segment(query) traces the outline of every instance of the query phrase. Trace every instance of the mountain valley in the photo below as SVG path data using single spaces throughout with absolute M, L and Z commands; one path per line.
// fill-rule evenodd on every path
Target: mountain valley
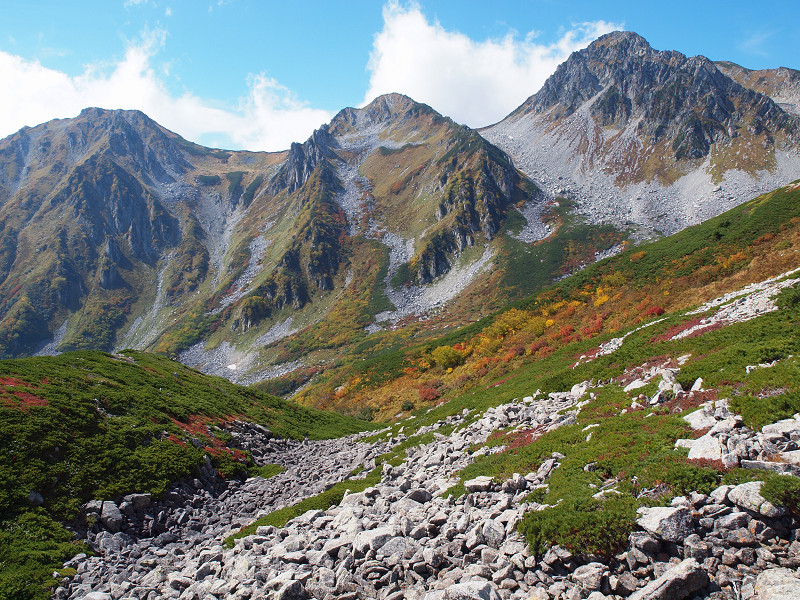
M 638 34 L 615 31 L 572 54 L 534 95 L 495 126 L 473 130 L 400 93 L 381 96 L 362 108 L 345 108 L 305 140 L 280 153 L 233 151 L 197 146 L 135 111 L 86 108 L 79 116 L 27 128 L 0 142 L 0 467 L 0 599 L 310 599 L 761 600 L 800 597 L 800 336 L 800 74 L 787 68 L 760 71 L 652 48 Z

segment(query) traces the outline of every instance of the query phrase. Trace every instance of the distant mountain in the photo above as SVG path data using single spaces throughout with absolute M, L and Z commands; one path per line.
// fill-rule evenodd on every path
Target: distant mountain
M 794 98 L 796 80 L 787 69 L 770 76 L 771 86 L 742 69 L 734 78 L 732 66 L 717 65 L 702 56 L 688 57 L 676 51 L 656 51 L 639 35 L 628 32 L 615 32 L 603 36 L 565 61 L 538 91 L 502 122 L 482 130 L 481 134 L 508 153 L 519 168 L 550 193 L 575 197 L 581 212 L 596 222 L 612 222 L 619 226 L 639 226 L 648 231 L 671 233 L 715 215 L 757 194 L 788 182 L 800 175 L 800 120 L 784 108 L 766 94 L 783 90 L 787 98 Z M 750 87 L 751 80 L 762 81 L 761 87 Z
M 722 61 L 714 63 L 720 71 L 741 85 L 768 96 L 784 110 L 794 115 L 800 115 L 800 71 L 783 67 L 774 69 L 751 70 L 727 61 Z
M 786 69 L 759 74 L 731 65 L 654 50 L 636 33 L 607 34 L 565 61 L 539 91 L 502 122 L 478 133 L 399 93 L 382 96 L 363 108 L 346 108 L 302 142 L 283 152 L 239 152 L 200 147 L 167 130 L 139 112 L 86 109 L 79 116 L 24 129 L 0 142 L 0 358 L 83 349 L 139 349 L 165 353 L 201 370 L 245 383 L 283 377 L 273 392 L 286 395 L 354 353 L 381 352 L 405 335 L 426 340 L 438 331 L 473 322 L 604 257 L 622 251 L 629 240 L 675 231 L 800 176 L 800 119 L 781 107 L 792 104 L 797 74 Z
M 295 333 L 304 339 L 290 354 L 293 360 L 315 350 L 338 347 L 401 320 L 427 314 L 472 289 L 503 277 L 490 267 L 515 260 L 509 244 L 518 243 L 504 233 L 509 213 L 518 234 L 531 228 L 544 238 L 550 230 L 534 217 L 529 225 L 517 207 L 537 207 L 545 201 L 534 185 L 514 168 L 506 155 L 475 132 L 406 97 L 394 94 L 378 98 L 364 109 L 345 109 L 304 142 L 280 153 L 231 152 L 195 146 L 137 112 L 87 109 L 78 117 L 23 130 L 0 143 L 0 353 L 5 357 L 77 349 L 147 348 L 167 352 L 208 371 L 247 381 L 285 370 L 285 365 L 261 368 L 286 354 L 285 348 L 262 354 L 261 349 Z M 506 303 L 508 287 L 494 285 L 482 302 L 462 305 L 464 318 L 473 319 L 493 301 Z
M 230 153 L 199 147 L 162 128 L 140 112 L 85 109 L 77 118 L 54 121 L 21 131 L 0 143 L 0 355 L 9 356 L 31 353 L 40 343 L 56 333 L 59 349 L 111 348 L 119 328 L 137 313 L 179 303 L 192 296 L 211 271 L 220 266 L 221 252 L 230 234 L 224 227 L 249 202 L 248 191 L 261 173 L 269 172 L 286 154 Z

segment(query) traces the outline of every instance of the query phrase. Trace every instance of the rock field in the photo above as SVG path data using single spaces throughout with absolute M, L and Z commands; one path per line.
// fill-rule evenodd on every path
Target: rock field
M 627 550 L 612 557 L 578 556 L 556 545 L 539 558 L 531 555 L 515 528 L 524 513 L 541 507 L 525 500 L 532 489 L 543 487 L 563 456 L 556 452 L 536 471 L 499 482 L 483 476 L 464 482 L 467 493 L 457 498 L 443 494 L 475 454 L 496 450 L 479 446 L 499 427 L 514 427 L 542 432 L 573 423 L 592 393 L 589 381 L 562 393 L 537 394 L 491 409 L 472 422 L 468 410 L 421 429 L 418 433 L 433 433 L 433 442 L 406 450 L 407 459 L 396 468 L 384 463 L 381 482 L 358 493 L 346 494 L 338 506 L 306 512 L 280 529 L 266 525 L 226 549 L 223 538 L 262 514 L 299 501 L 344 479 L 357 467 L 374 468 L 376 457 L 407 438 L 402 433 L 373 445 L 351 438 L 319 442 L 279 440 L 259 426 L 238 422 L 231 433 L 258 463 L 282 463 L 287 471 L 268 479 L 257 477 L 242 483 L 219 480 L 207 464 L 196 480 L 180 483 L 159 502 L 146 495 L 127 496 L 121 503 L 92 501 L 83 510 L 93 524 L 86 535 L 97 551 L 94 557 L 77 556 L 66 564 L 78 573 L 55 590 L 55 599 L 173 598 L 186 600 L 247 599 L 417 599 L 421 600 L 492 599 L 576 600 L 585 598 L 770 600 L 800 598 L 800 537 L 796 533 L 798 519 L 766 501 L 759 493 L 761 482 L 719 487 L 708 496 L 696 493 L 674 499 L 670 506 L 642 508 Z M 723 400 L 705 405 L 685 418 L 693 428 L 711 429 L 698 440 L 678 441 L 700 455 L 754 468 L 771 468 L 767 462 L 791 473 L 800 442 L 800 416 L 765 427 L 761 432 L 748 432 Z M 674 387 L 674 369 L 652 369 L 643 378 L 661 377 L 660 388 Z M 788 457 L 784 464 L 764 460 L 777 451 Z M 448 436 L 437 430 L 454 425 Z

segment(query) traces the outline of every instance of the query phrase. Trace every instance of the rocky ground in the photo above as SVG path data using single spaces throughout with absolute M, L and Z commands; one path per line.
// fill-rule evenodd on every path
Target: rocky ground
M 337 507 L 307 512 L 281 528 L 265 526 L 226 549 L 221 542 L 227 534 L 262 514 L 316 493 L 347 477 L 356 466 L 373 467 L 376 456 L 406 439 L 403 432 L 378 444 L 362 444 L 355 438 L 322 442 L 294 442 L 273 439 L 267 430 L 240 422 L 233 433 L 260 463 L 282 463 L 288 470 L 270 479 L 254 478 L 240 484 L 218 481 L 207 465 L 197 480 L 179 485 L 160 502 L 143 495 L 126 497 L 121 504 L 92 502 L 84 509 L 94 523 L 87 534 L 98 555 L 74 558 L 68 564 L 79 572 L 55 591 L 56 599 L 177 598 L 188 600 L 271 598 L 456 600 L 469 598 L 559 600 L 619 598 L 676 600 L 700 598 L 732 600 L 800 598 L 800 537 L 796 533 L 798 519 L 766 501 L 759 493 L 761 482 L 719 487 L 712 494 L 675 498 L 670 505 L 643 509 L 627 550 L 607 559 L 575 555 L 557 545 L 540 557 L 532 556 L 515 528 L 525 511 L 543 508 L 526 500 L 531 490 L 544 486 L 562 456 L 556 453 L 536 471 L 498 483 L 485 476 L 465 482 L 467 493 L 457 498 L 442 493 L 456 482 L 453 476 L 488 447 L 473 452 L 495 429 L 511 427 L 542 432 L 572 423 L 592 393 L 588 381 L 567 392 L 530 396 L 489 410 L 474 421 L 467 410 L 417 432 L 434 434 L 431 443 L 407 449 L 407 459 L 398 466 L 384 465 L 380 482 L 358 493 L 347 494 Z M 792 456 L 800 442 L 800 416 L 749 433 L 724 402 L 708 403 L 686 418 L 692 427 L 707 429 L 715 444 L 690 440 L 691 451 L 709 452 L 744 466 L 759 468 L 776 451 Z M 651 368 L 641 379 L 661 378 L 660 388 L 675 387 L 675 369 Z

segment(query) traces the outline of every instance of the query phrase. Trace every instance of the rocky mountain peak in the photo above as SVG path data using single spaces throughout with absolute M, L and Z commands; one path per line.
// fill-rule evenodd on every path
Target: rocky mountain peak
M 586 53 L 615 52 L 626 55 L 645 55 L 655 52 L 648 42 L 640 35 L 634 32 L 628 31 L 614 31 L 599 37 L 586 48 Z
M 418 103 L 409 97 L 398 93 L 390 93 L 378 97 L 362 108 L 346 108 L 339 112 L 331 122 L 330 131 L 334 134 L 340 135 L 355 130 L 364 129 L 378 125 L 403 124 L 415 118 L 422 116 L 438 116 L 438 113 L 425 104 Z
M 326 159 L 331 160 L 339 160 L 332 148 L 337 146 L 336 140 L 329 132 L 328 125 L 324 125 L 318 129 L 302 144 L 292 143 L 285 162 L 269 183 L 269 193 L 276 194 L 285 189 L 290 193 L 296 190 L 306 182 L 317 165 Z

